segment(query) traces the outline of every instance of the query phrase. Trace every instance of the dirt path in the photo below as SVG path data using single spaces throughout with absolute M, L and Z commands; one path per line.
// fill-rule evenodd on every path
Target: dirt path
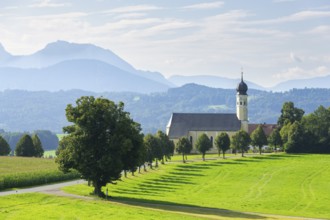
M 53 190 L 56 191 L 60 191 L 61 188 L 67 186 L 86 183 L 86 181 L 82 180 L 76 180 L 74 181 L 70 181 L 52 184 L 47 185 L 43 185 L 34 187 L 18 189 L 5 191 L 0 192 L 0 196 L 4 196 L 9 195 L 26 193 L 41 192 L 45 192 Z

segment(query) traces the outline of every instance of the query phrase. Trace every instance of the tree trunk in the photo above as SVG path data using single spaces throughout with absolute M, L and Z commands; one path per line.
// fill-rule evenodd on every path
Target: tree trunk
M 126 179 L 127 177 L 127 172 L 128 171 L 124 170 L 124 175 Z
M 225 159 L 225 151 L 223 151 L 223 159 Z
M 259 152 L 261 156 L 262 153 L 262 147 L 259 147 Z
M 135 176 L 134 171 L 132 171 L 132 176 Z
M 244 150 L 242 150 L 242 157 L 244 157 Z
M 104 194 L 101 190 L 102 186 L 100 182 L 96 181 L 97 182 L 93 182 L 94 190 L 94 195 L 96 195 L 100 197 L 104 197 Z
M 141 171 L 141 166 L 138 166 L 138 172 L 140 175 Z
M 161 164 L 165 164 L 164 159 L 165 155 L 164 157 L 163 155 Z
M 205 153 L 203 153 L 202 156 L 203 161 L 205 161 Z
M 144 169 L 144 172 L 147 172 L 146 166 L 145 162 L 143 165 Z
M 187 155 L 185 155 L 185 159 L 187 162 Z
M 158 167 L 158 159 L 156 159 L 156 162 L 155 167 Z
M 182 153 L 183 163 L 185 163 L 184 153 Z

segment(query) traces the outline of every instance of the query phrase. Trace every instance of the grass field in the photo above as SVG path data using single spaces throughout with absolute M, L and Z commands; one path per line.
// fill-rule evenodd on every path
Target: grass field
M 125 178 L 116 185 L 108 185 L 110 201 L 95 199 L 89 195 L 93 188 L 83 185 L 78 185 L 63 188 L 67 192 L 86 196 L 90 199 L 76 199 L 35 193 L 0 197 L 0 219 L 130 219 L 251 219 L 291 219 L 283 216 L 298 216 L 318 218 L 330 218 L 330 159 L 330 155 L 301 155 L 271 154 L 273 155 L 253 156 L 243 158 L 227 155 L 233 158 L 224 159 L 216 159 L 215 155 L 208 155 L 209 160 L 205 162 L 200 161 L 200 155 L 187 156 L 190 162 L 183 164 L 180 156 L 175 156 L 172 162 L 153 170 Z M 277 214 L 282 216 L 263 215 L 259 213 Z
M 53 182 L 55 182 L 77 178 L 78 174 L 64 174 L 58 170 L 58 165 L 56 164 L 54 159 L 37 158 L 21 157 L 10 157 L 6 156 L 4 157 L 0 157 L 0 190 L 11 188 L 22 187 L 37 185 Z
M 206 162 L 192 162 L 185 164 L 176 162 L 162 166 L 157 170 L 153 170 L 133 177 L 125 178 L 116 185 L 109 185 L 108 190 L 115 201 L 127 201 L 143 203 L 169 204 L 178 206 L 189 205 L 196 207 L 203 207 L 227 209 L 232 210 L 276 214 L 282 215 L 326 218 L 330 218 L 330 155 L 293 155 L 279 154 L 273 155 L 249 157 L 236 159 L 228 159 L 210 160 Z M 86 185 L 78 185 L 64 188 L 68 192 L 83 195 L 87 195 L 93 190 Z

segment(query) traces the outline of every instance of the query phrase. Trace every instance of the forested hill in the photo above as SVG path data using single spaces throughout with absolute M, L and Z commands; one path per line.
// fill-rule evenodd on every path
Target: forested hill
M 50 130 L 56 132 L 61 132 L 63 126 L 67 125 L 65 114 L 65 109 L 67 104 L 74 104 L 76 99 L 81 96 L 92 95 L 97 97 L 102 96 L 110 99 L 116 102 L 121 101 L 125 102 L 125 110 L 130 112 L 133 119 L 141 124 L 145 132 L 153 132 L 159 129 L 165 130 L 166 125 L 170 118 L 172 112 L 210 112 L 233 113 L 236 111 L 235 106 L 235 101 L 236 91 L 232 89 L 217 89 L 193 84 L 189 84 L 182 87 L 170 89 L 164 93 L 145 94 L 131 93 L 96 93 L 78 90 L 54 92 L 32 92 L 16 90 L 7 90 L 0 93 L 0 128 L 9 131 L 17 131 Z M 278 117 L 283 103 L 287 101 L 293 101 L 296 107 L 304 109 L 306 113 L 313 112 L 318 106 L 322 105 L 326 107 L 330 107 L 330 89 L 295 89 L 288 92 L 280 93 L 270 92 L 255 90 L 248 90 L 249 100 L 249 119 L 251 123 L 276 123 Z

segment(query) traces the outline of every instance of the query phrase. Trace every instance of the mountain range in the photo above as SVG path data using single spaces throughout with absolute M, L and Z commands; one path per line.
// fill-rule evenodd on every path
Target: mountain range
M 164 92 L 173 87 L 179 87 L 186 84 L 193 83 L 215 88 L 221 88 L 230 89 L 235 88 L 240 79 L 233 79 L 222 77 L 205 75 L 193 76 L 172 76 L 167 79 L 159 72 L 154 72 L 138 70 L 111 51 L 91 44 L 83 44 L 71 43 L 64 41 L 58 41 L 49 44 L 44 48 L 30 55 L 18 56 L 14 56 L 7 52 L 0 43 L 0 90 L 11 89 L 18 89 L 32 91 L 53 91 L 79 89 L 97 92 L 134 92 L 143 93 Z M 251 89 L 265 90 L 270 91 L 287 91 L 294 88 L 329 88 L 330 82 L 330 74 L 329 76 L 300 80 L 292 80 L 281 83 L 271 88 L 266 88 L 252 82 L 246 81 Z

